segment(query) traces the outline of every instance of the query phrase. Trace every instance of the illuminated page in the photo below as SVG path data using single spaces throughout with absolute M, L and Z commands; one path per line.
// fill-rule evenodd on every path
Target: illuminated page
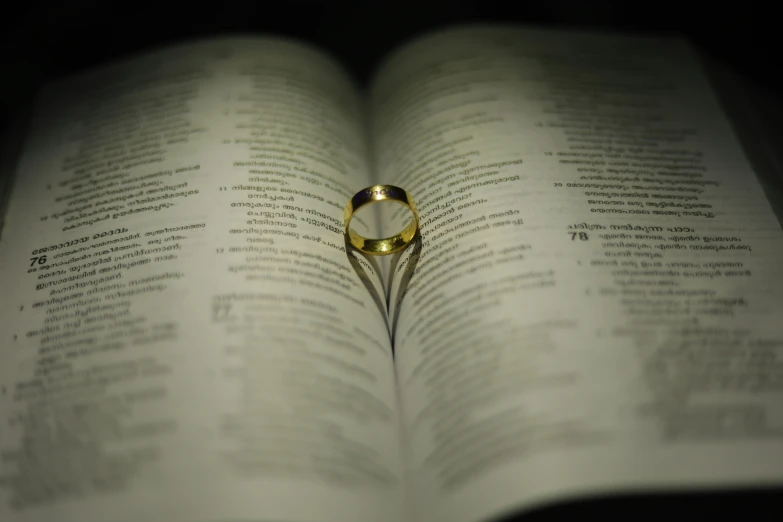
M 272 39 L 227 39 L 201 42 L 157 52 L 82 75 L 51 87 L 41 98 L 19 170 L 0 248 L 2 301 L 0 371 L 0 520 L 7 522 L 203 521 L 250 520 L 330 521 L 400 520 L 404 518 L 396 399 L 390 342 L 385 322 L 345 256 L 342 237 L 342 206 L 356 189 L 370 184 L 363 118 L 355 88 L 332 60 L 300 44 Z M 368 222 L 353 220 L 358 231 L 369 234 Z
M 378 74 L 371 97 L 379 178 L 408 189 L 417 201 L 422 223 L 423 251 L 402 306 L 394 344 L 406 436 L 411 446 L 417 519 L 472 522 L 567 496 L 644 489 L 779 484 L 783 478 L 783 233 L 690 50 L 679 41 L 490 27 L 454 30 L 423 38 L 391 57 Z

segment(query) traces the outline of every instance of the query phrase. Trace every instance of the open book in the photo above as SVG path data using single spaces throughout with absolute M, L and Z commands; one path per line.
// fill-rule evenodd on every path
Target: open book
M 519 513 L 553 502 L 610 493 L 771 486 L 783 484 L 783 231 L 692 50 L 679 40 L 480 26 L 447 30 L 415 40 L 384 61 L 367 92 L 361 92 L 335 60 L 303 44 L 274 38 L 232 36 L 164 49 L 69 78 L 41 92 L 18 166 L 0 245 L 0 453 L 0 518 L 3 522 L 482 521 Z M 342 209 L 353 193 L 378 182 L 403 187 L 414 197 L 421 215 L 421 247 L 404 251 L 397 264 L 374 267 L 344 248 Z M 405 212 L 388 213 L 378 204 L 353 220 L 358 233 L 383 238 L 402 228 Z M 379 308 L 351 261 L 358 261 L 383 295 Z M 398 279 L 418 256 L 402 300 Z

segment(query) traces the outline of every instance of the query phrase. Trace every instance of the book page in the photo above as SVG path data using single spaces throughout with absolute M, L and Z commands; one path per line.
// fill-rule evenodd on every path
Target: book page
M 420 211 L 424 248 L 400 312 L 395 351 L 404 423 L 411 446 L 416 519 L 474 522 L 570 496 L 606 492 L 781 484 L 783 472 L 783 233 L 689 48 L 678 41 L 491 27 L 452 30 L 423 38 L 390 58 L 377 76 L 372 95 L 378 178 L 411 191 Z M 401 211 L 390 225 L 400 227 Z
M 0 247 L 1 280 L 0 341 L 0 519 L 4 522 L 209 521 L 246 520 L 333 521 L 401 520 L 404 506 L 397 406 L 391 350 L 386 323 L 346 259 L 342 236 L 342 206 L 355 190 L 371 184 L 361 99 L 343 71 L 329 58 L 305 46 L 283 40 L 238 38 L 199 42 L 154 53 L 68 80 L 44 92 L 21 162 Z M 367 234 L 371 224 L 358 219 L 355 228 Z

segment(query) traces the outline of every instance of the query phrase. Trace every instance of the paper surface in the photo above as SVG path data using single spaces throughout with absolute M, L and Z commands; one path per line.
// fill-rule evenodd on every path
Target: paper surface
M 689 49 L 668 39 L 638 39 L 493 27 L 450 31 L 418 40 L 391 58 L 381 70 L 372 95 L 379 176 L 412 192 L 422 214 L 423 253 L 402 307 L 395 348 L 404 419 L 413 455 L 412 472 L 418 520 L 470 522 L 567 495 L 645 489 L 767 484 L 783 482 L 783 264 L 783 233 Z
M 400 520 L 405 507 L 391 348 L 385 322 L 353 271 L 342 248 L 342 204 L 356 189 L 370 184 L 360 99 L 344 73 L 330 59 L 306 47 L 279 40 L 224 39 L 198 43 L 148 55 L 55 85 L 43 98 L 27 142 L 0 247 L 2 301 L 0 373 L 0 449 L 0 519 L 8 522 L 69 521 L 356 520 Z

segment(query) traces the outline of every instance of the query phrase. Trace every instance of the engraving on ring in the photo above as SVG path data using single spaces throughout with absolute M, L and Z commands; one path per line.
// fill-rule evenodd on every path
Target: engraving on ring
M 401 197 L 399 193 L 396 189 L 390 188 L 382 188 L 384 189 L 376 190 L 367 189 L 363 192 L 371 196 L 390 196 L 399 198 Z

